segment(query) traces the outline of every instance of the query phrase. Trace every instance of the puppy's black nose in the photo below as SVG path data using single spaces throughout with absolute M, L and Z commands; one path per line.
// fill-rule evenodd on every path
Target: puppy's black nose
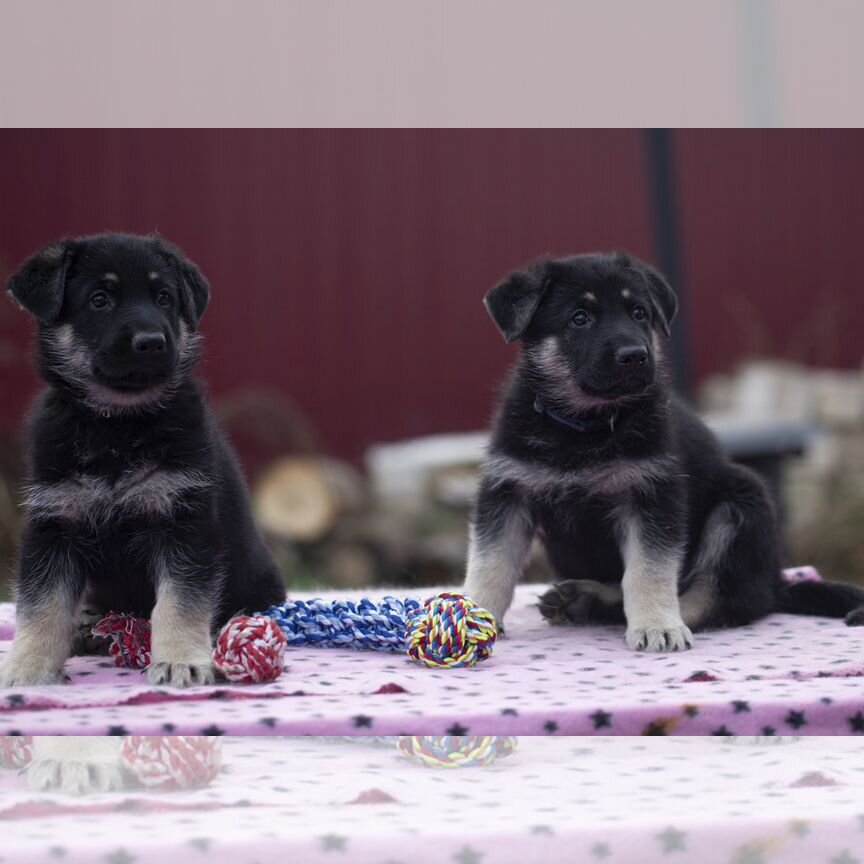
M 617 362 L 621 365 L 643 365 L 646 361 L 648 357 L 648 350 L 643 346 L 624 346 L 616 350 L 615 354 Z
M 134 335 L 132 341 L 133 350 L 137 352 L 163 352 L 166 347 L 166 340 L 164 334 L 159 332 L 141 332 Z

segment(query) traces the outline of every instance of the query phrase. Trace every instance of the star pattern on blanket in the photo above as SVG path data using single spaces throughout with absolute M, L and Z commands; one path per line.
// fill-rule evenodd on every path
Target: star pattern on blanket
M 292 649 L 291 670 L 271 684 L 178 690 L 153 686 L 136 671 L 127 678 L 105 658 L 73 657 L 66 663 L 72 686 L 24 688 L 0 695 L 0 734 L 153 734 L 258 735 L 263 734 L 313 735 L 325 728 L 337 734 L 389 734 L 466 735 L 474 732 L 533 735 L 732 735 L 758 732 L 767 737 L 792 731 L 816 735 L 864 735 L 860 694 L 863 676 L 855 640 L 863 635 L 834 620 L 776 615 L 745 628 L 700 634 L 695 651 L 664 656 L 628 651 L 619 627 L 552 628 L 529 605 L 527 594 L 537 586 L 520 586 L 508 622 L 508 637 L 497 642 L 492 659 L 472 669 L 430 671 L 397 655 L 334 649 Z M 14 621 L 12 606 L 0 604 L 0 662 L 9 648 Z
M 657 836 L 662 846 L 663 853 L 666 854 L 673 852 L 686 850 L 686 833 L 670 826 Z
M 860 859 L 851 854 L 848 849 L 842 850 L 842 852 L 830 859 L 830 864 L 861 864 Z
M 322 849 L 326 851 L 337 851 L 342 852 L 346 851 L 347 838 L 343 836 L 334 834 L 328 834 L 320 837 Z

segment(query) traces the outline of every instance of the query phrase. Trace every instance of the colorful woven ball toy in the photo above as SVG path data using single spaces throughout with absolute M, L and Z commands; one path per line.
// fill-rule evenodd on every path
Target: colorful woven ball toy
M 517 737 L 510 736 L 400 736 L 397 745 L 402 754 L 429 767 L 455 768 L 488 766 L 497 759 L 508 756 L 514 752 L 517 746 Z
M 489 657 L 498 635 L 493 615 L 463 595 L 442 593 L 421 604 L 416 599 L 400 600 L 387 596 L 378 605 L 365 598 L 359 601 L 290 600 L 279 606 L 272 607 L 264 613 L 275 620 L 283 630 L 289 646 L 304 645 L 380 650 L 405 652 L 411 658 L 433 668 L 457 668 L 475 665 Z

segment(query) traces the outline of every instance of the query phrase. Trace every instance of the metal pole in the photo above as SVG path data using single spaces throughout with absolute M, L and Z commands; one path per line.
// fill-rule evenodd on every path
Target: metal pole
M 677 390 L 688 400 L 692 400 L 692 376 L 689 369 L 689 331 L 687 317 L 687 304 L 688 298 L 681 265 L 677 194 L 675 183 L 674 158 L 674 143 L 672 131 L 667 129 L 648 129 L 644 133 L 647 174 L 649 190 L 649 207 L 654 237 L 655 263 L 664 274 L 679 297 L 679 315 L 672 328 L 671 350 L 674 381 Z

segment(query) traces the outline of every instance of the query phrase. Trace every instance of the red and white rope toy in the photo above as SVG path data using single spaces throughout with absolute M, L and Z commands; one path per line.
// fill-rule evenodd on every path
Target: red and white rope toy
M 214 665 L 224 678 L 233 683 L 261 683 L 277 679 L 283 671 L 285 650 L 287 641 L 280 627 L 271 618 L 263 616 L 239 616 L 228 622 L 219 633 L 213 655 Z
M 151 790 L 170 791 L 197 788 L 208 785 L 217 777 L 221 766 L 221 739 L 207 736 L 126 736 L 123 741 L 120 753 L 122 765 L 126 773 L 135 785 Z M 26 767 L 33 759 L 33 736 L 0 736 L 0 767 L 18 769 Z
M 221 739 L 201 736 L 127 736 L 124 740 L 121 752 L 124 767 L 141 786 L 154 790 L 172 791 L 206 786 L 217 777 L 221 764 Z
M 267 616 L 237 616 L 229 621 L 219 633 L 212 656 L 215 669 L 230 683 L 262 683 L 274 680 L 281 675 L 285 664 L 286 637 L 277 623 Z M 94 636 L 110 639 L 109 651 L 117 666 L 144 669 L 151 663 L 150 621 L 110 611 L 92 630 Z

